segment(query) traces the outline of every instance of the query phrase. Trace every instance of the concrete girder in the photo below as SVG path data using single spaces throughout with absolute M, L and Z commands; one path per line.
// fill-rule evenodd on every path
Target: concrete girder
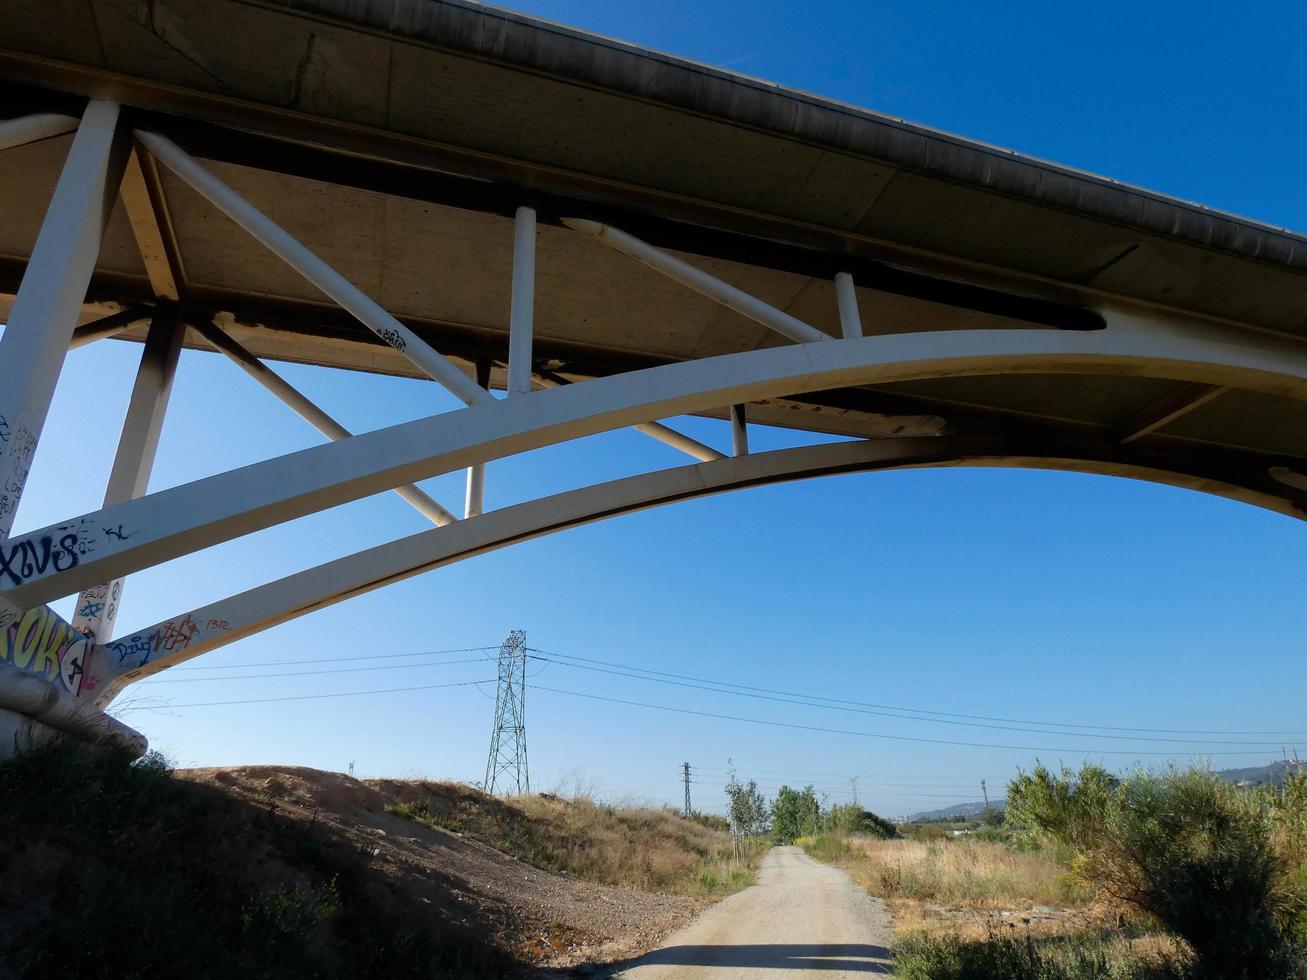
M 516 543 L 612 517 L 681 501 L 751 487 L 840 474 L 909 468 L 955 466 L 1042 468 L 1129 477 L 1216 494 L 1307 520 L 1307 512 L 1271 493 L 1271 477 L 1264 476 L 1257 487 L 1186 469 L 1175 460 L 1107 442 L 1078 444 L 1062 440 L 1036 442 L 1029 438 L 953 436 L 841 442 L 751 454 L 662 470 L 544 497 L 377 546 L 283 578 L 193 610 L 93 649 L 93 671 L 111 680 L 99 695 L 105 704 L 127 684 L 279 624 L 397 581 Z
M 841 387 L 953 376 L 1035 373 L 1146 376 L 1231 386 L 1307 400 L 1307 345 L 1297 341 L 1195 321 L 1177 323 L 1124 312 L 1110 312 L 1108 329 L 1097 332 L 1034 330 L 961 331 L 885 335 L 766 349 L 668 365 L 512 398 L 410 422 L 262 462 L 157 493 L 12 539 L 11 549 L 74 546 L 62 562 L 49 562 L 41 569 L 7 568 L 5 599 L 25 609 L 89 585 L 364 496 L 485 461 L 661 417 L 761 399 Z M 122 539 L 105 540 L 100 528 L 121 526 L 129 533 Z

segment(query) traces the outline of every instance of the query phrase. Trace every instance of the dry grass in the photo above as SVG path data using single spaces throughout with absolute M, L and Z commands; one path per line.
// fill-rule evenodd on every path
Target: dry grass
M 752 884 L 765 846 L 756 844 L 745 847 L 737 860 L 730 835 L 683 818 L 673 811 L 603 805 L 584 797 L 568 799 L 549 793 L 501 800 L 457 783 L 399 783 L 388 780 L 386 788 L 405 801 L 393 809 L 401 815 L 451 831 L 466 834 L 531 864 L 588 880 L 649 891 L 679 894 L 724 894 Z
M 886 898 L 905 898 L 973 909 L 1013 909 L 1039 905 L 1048 906 L 1083 905 L 1088 896 L 1071 884 L 1063 869 L 1044 854 L 1020 852 L 996 843 L 963 839 L 928 843 L 906 840 L 854 840 L 850 858 L 853 876 L 874 894 Z
M 855 836 L 850 838 L 819 838 L 805 847 L 814 856 L 843 867 L 857 883 L 884 900 L 895 920 L 897 934 L 926 933 L 933 936 L 981 939 L 997 932 L 1036 936 L 1064 935 L 1114 925 L 1115 913 L 1090 905 L 1091 896 L 1071 880 L 1064 869 L 1046 854 L 1021 852 L 997 843 L 960 838 L 926 842 L 900 839 L 880 840 Z

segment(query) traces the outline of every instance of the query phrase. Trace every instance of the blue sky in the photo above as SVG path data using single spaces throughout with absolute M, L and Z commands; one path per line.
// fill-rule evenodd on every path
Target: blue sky
M 765 488 L 633 515 L 484 556 L 333 607 L 201 659 L 203 665 L 249 664 L 250 669 L 176 671 L 129 694 L 157 706 L 126 717 L 180 764 L 289 763 L 377 775 L 482 776 L 493 708 L 490 687 L 212 707 L 166 706 L 468 681 L 493 675 L 489 664 L 429 664 L 454 654 L 339 674 L 200 680 L 258 672 L 260 663 L 496 646 L 510 628 L 525 629 L 533 648 L 718 680 L 914 709 L 1086 725 L 1304 732 L 1307 527 L 1281 516 L 1178 490 L 1074 474 L 982 470 L 872 474 Z M 1298 66 L 1306 15 L 1296 4 L 1099 4 L 1076 14 L 1054 5 L 836 2 L 521 3 L 520 9 L 1290 227 L 1307 228 L 1301 163 L 1307 141 L 1307 87 Z M 719 808 L 727 759 L 772 791 L 780 781 L 813 782 L 835 800 L 848 796 L 856 774 L 861 800 L 890 815 L 978 796 L 1036 758 L 1157 764 L 1170 749 L 1253 753 L 1211 757 L 1215 765 L 1254 764 L 1280 755 L 1294 737 L 1228 736 L 1225 740 L 1272 741 L 1276 747 L 1171 744 L 986 730 L 732 697 L 534 662 L 527 720 L 533 787 L 583 783 L 608 797 L 680 802 L 679 764 L 695 766 L 695 803 Z M 119 632 L 423 527 L 422 519 L 391 495 L 365 500 L 135 575 L 128 583 Z M 16 533 L 99 507 L 139 346 L 104 342 L 70 354 L 16 528 Z M 318 443 L 315 433 L 217 355 L 184 353 L 151 489 L 172 485 Z M 680 463 L 684 458 L 628 431 L 491 464 L 486 501 L 493 508 L 545 492 Z M 278 365 L 278 370 L 357 431 L 434 413 L 453 406 L 432 384 Z M 546 687 L 728 715 L 913 738 L 1039 746 L 993 749 L 787 729 L 580 699 Z M 435 497 L 456 508 L 462 497 L 461 475 L 427 481 Z M 690 433 L 725 446 L 722 423 L 681 419 Z M 799 438 L 783 432 L 755 432 L 755 448 L 785 445 Z

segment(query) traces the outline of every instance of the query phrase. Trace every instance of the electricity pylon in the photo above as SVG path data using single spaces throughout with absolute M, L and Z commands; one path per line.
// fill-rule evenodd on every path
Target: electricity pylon
M 494 794 L 497 789 L 506 794 L 522 795 L 530 792 L 524 719 L 526 649 L 524 631 L 516 630 L 510 633 L 499 649 L 495 718 L 484 784 L 486 793 Z

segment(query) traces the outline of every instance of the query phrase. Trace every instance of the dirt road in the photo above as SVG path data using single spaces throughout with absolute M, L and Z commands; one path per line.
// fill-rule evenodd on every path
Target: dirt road
M 789 980 L 800 978 L 831 980 L 891 973 L 889 950 L 891 923 L 881 903 L 853 884 L 843 872 L 813 860 L 796 847 L 777 847 L 766 856 L 757 884 L 715 905 L 652 952 L 615 968 L 608 976 L 616 980 Z

